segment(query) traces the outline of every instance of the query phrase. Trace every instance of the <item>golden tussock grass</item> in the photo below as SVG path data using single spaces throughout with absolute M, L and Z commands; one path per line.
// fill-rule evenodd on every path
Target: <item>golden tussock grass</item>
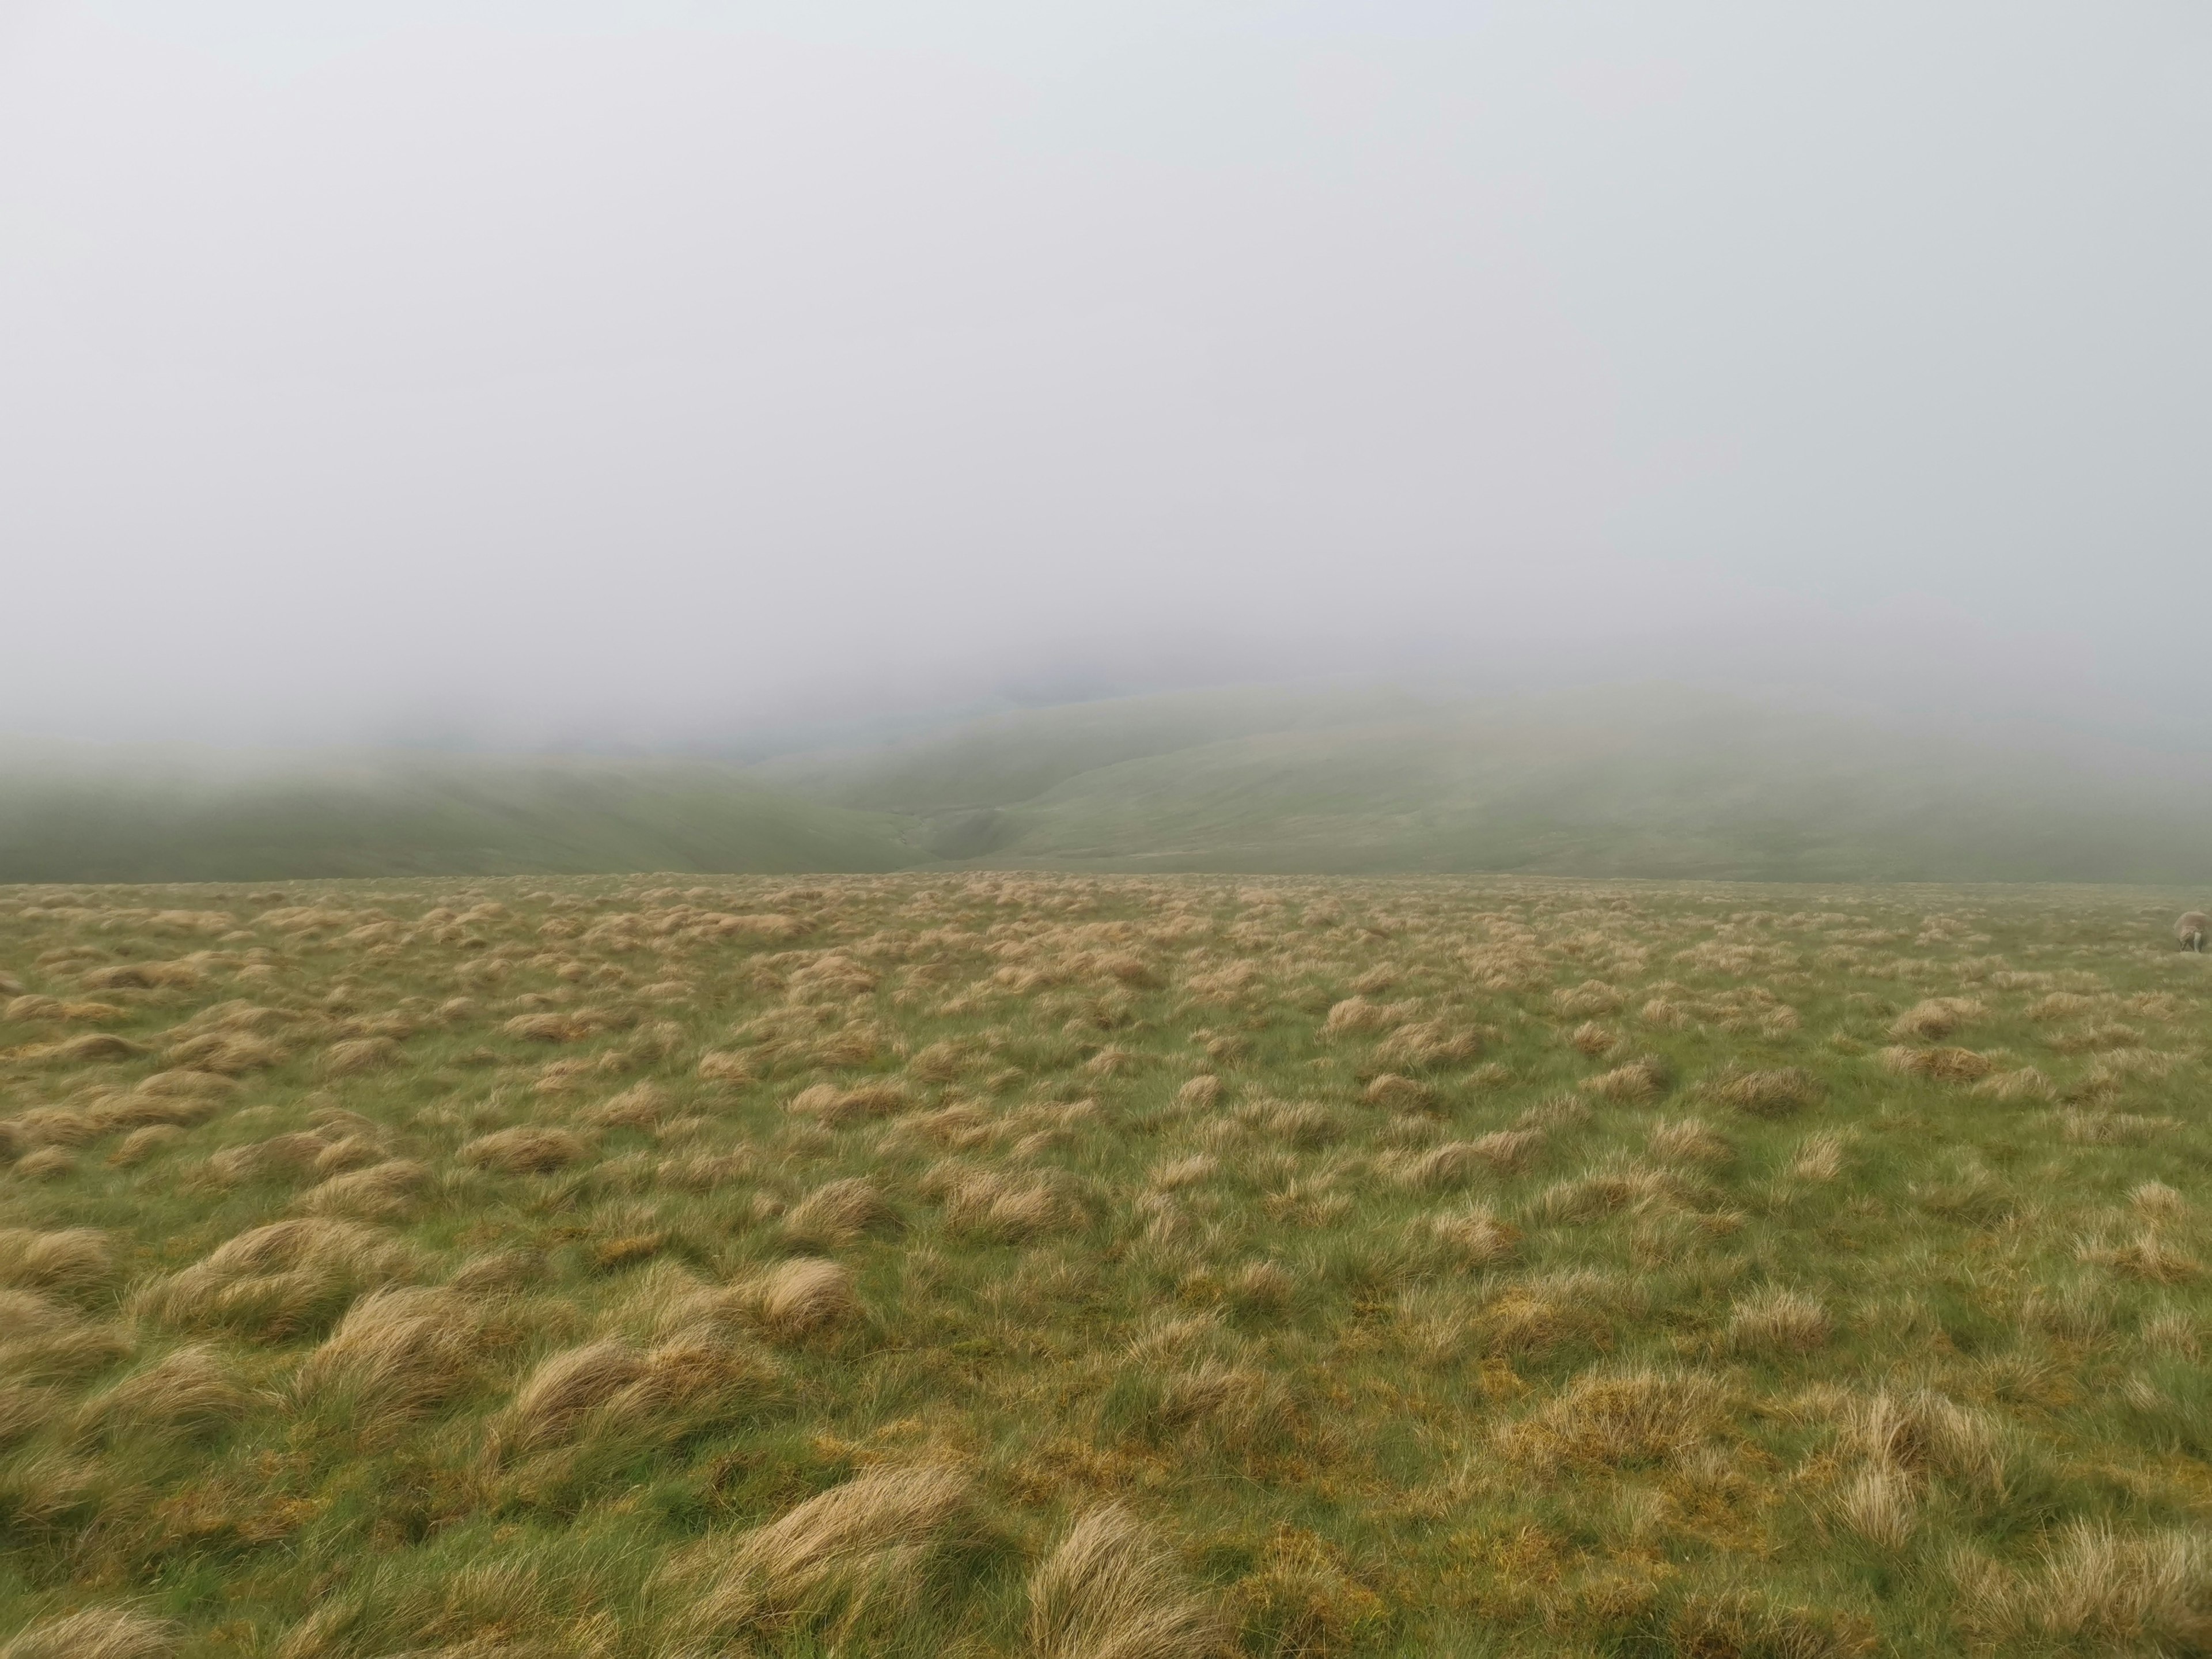
M 462 1161 L 481 1169 L 514 1175 L 553 1173 L 580 1163 L 591 1155 L 591 1145 L 575 1132 L 556 1126 L 523 1125 L 487 1133 L 464 1144 L 456 1154 Z
M 1618 1104 L 1646 1105 L 1657 1102 L 1673 1084 L 1673 1070 L 1665 1061 L 1648 1057 L 1620 1066 L 1585 1081 L 1581 1086 L 1586 1091 Z
M 311 1213 L 364 1220 L 391 1220 L 405 1213 L 416 1196 L 429 1185 L 433 1176 L 428 1165 L 414 1160 L 392 1159 L 330 1176 L 307 1190 L 296 1201 L 295 1207 Z
M 1779 1286 L 1737 1301 L 1732 1307 L 1727 1328 L 1728 1346 L 1735 1352 L 1771 1354 L 1809 1353 L 1827 1345 L 1833 1333 L 1833 1322 L 1824 1305 L 1809 1296 Z
M 908 1109 L 914 1103 L 903 1087 L 893 1083 L 867 1084 L 845 1089 L 827 1083 L 813 1085 L 793 1096 L 786 1103 L 786 1109 L 795 1115 L 815 1119 L 828 1124 L 842 1124 L 892 1115 Z
M 793 1206 L 785 1218 L 786 1232 L 793 1241 L 823 1246 L 846 1245 L 869 1233 L 896 1231 L 900 1224 L 900 1216 L 874 1182 L 864 1177 L 847 1177 L 820 1186 Z
M 1698 1373 L 1638 1369 L 1587 1371 L 1534 1411 L 1499 1431 L 1499 1449 L 1512 1462 L 1536 1466 L 1570 1465 L 1621 1468 L 1653 1464 L 1678 1457 L 1702 1442 L 1715 1426 L 1723 1400 L 1717 1382 Z
M 603 1339 L 554 1354 L 532 1369 L 507 1406 L 488 1420 L 486 1449 L 493 1463 L 507 1462 L 562 1448 L 665 1443 L 701 1418 L 765 1401 L 781 1386 L 780 1374 L 763 1356 L 710 1334 L 678 1334 L 642 1352 L 617 1339 Z
M 1757 1117 L 1773 1118 L 1791 1115 L 1818 1103 L 1826 1092 L 1820 1080 L 1803 1066 L 1771 1068 L 1728 1068 L 1700 1082 L 1697 1091 L 1704 1098 Z
M 1017 1243 L 1081 1224 L 1084 1210 L 1067 1178 L 1055 1170 L 1030 1175 L 973 1165 L 940 1165 L 924 1174 L 921 1191 L 941 1202 L 946 1227 L 952 1233 L 1001 1243 Z
M 0 1229 L 0 1284 L 53 1291 L 66 1296 L 85 1296 L 109 1284 L 116 1272 L 112 1244 L 107 1234 L 96 1229 L 79 1227 L 46 1231 L 21 1228 Z
M 2069 1650 L 2112 1654 L 2180 1655 L 2200 1651 L 2212 1638 L 2212 1547 L 2195 1530 L 2124 1534 L 2108 1523 L 2076 1521 L 2058 1530 L 2027 1571 L 2016 1574 L 1967 1553 L 1954 1558 L 1961 1621 L 1972 1633 L 2004 1648 L 2036 1641 L 2061 1643 Z
M 1978 1000 L 1967 998 L 1936 998 L 1922 1000 L 1898 1017 L 1888 1028 L 1891 1037 L 1900 1040 L 1936 1041 L 1987 1018 L 1988 1007 Z
M 1923 1048 L 1893 1046 L 1880 1050 L 1877 1058 L 1884 1069 L 1893 1073 L 1949 1083 L 1972 1082 L 1987 1077 L 1996 1066 L 1990 1056 L 1973 1050 L 1955 1047 Z
M 973 1541 L 981 1524 L 969 1476 L 949 1467 L 927 1465 L 871 1470 L 797 1505 L 775 1521 L 743 1534 L 725 1551 L 696 1551 L 691 1563 L 705 1583 L 678 1624 L 696 1642 L 732 1641 L 750 1632 L 790 1626 L 836 1607 L 843 1613 L 845 1629 L 858 1627 L 867 1616 L 910 1617 L 928 1597 L 933 1567 L 940 1557 Z
M 1717 1169 L 1732 1164 L 1736 1154 L 1733 1145 L 1701 1120 L 1695 1117 L 1673 1121 L 1662 1120 L 1654 1126 L 1646 1141 L 1653 1157 L 1663 1162 L 1686 1162 Z
M 355 1303 L 326 1340 L 309 1355 L 292 1380 L 295 1395 L 302 1401 L 330 1401 L 343 1407 L 350 1424 L 379 1430 L 440 1405 L 468 1386 L 483 1357 L 483 1311 L 475 1298 L 441 1287 L 404 1286 L 372 1291 Z
M 1569 880 L 1079 878 L 981 872 L 859 878 L 461 878 L 160 896 L 87 888 L 0 890 L 0 1632 L 146 1591 L 185 1659 L 236 1651 L 285 1659 L 692 1659 L 778 1652 L 1352 1659 L 1436 1650 L 1819 1659 L 1848 1655 L 2191 1650 L 2200 1606 L 2189 1556 L 2212 1291 L 2197 1176 L 2212 1153 L 2193 1092 L 2212 983 L 2132 895 L 1626 885 Z M 162 922 L 165 905 L 221 906 L 220 923 Z
M 1451 1252 L 1461 1265 L 1469 1267 L 1486 1267 L 1510 1260 L 1522 1235 L 1518 1229 L 1500 1219 L 1487 1207 L 1474 1206 L 1463 1210 L 1443 1212 L 1431 1217 L 1428 1224 L 1431 1235 Z
M 35 1623 L 0 1647 L 0 1659 L 172 1659 L 178 1650 L 178 1630 L 168 1623 L 126 1608 L 95 1607 Z
M 143 1286 L 131 1297 L 132 1310 L 159 1322 L 186 1327 L 228 1327 L 270 1340 L 282 1340 L 337 1317 L 360 1291 L 420 1273 L 417 1254 L 404 1243 L 357 1223 L 325 1217 L 301 1217 L 254 1228 L 232 1238 L 198 1262 Z
M 175 1348 L 153 1363 L 88 1396 L 78 1408 L 75 1420 L 79 1436 L 94 1437 L 140 1430 L 188 1437 L 216 1433 L 265 1405 L 264 1397 L 241 1382 L 222 1355 L 211 1346 L 194 1342 Z
M 828 1259 L 800 1257 L 784 1261 L 762 1273 L 746 1290 L 761 1327 L 774 1340 L 795 1341 L 859 1322 L 865 1315 L 849 1269 Z
M 343 1078 L 403 1064 L 406 1056 L 399 1042 L 390 1037 L 379 1036 L 344 1040 L 332 1044 L 323 1052 L 317 1067 L 325 1077 Z
M 1109 1504 L 1079 1517 L 1031 1575 L 1028 1587 L 1027 1651 L 1036 1659 L 1201 1659 L 1224 1648 L 1229 1631 L 1220 1613 L 1200 1594 L 1174 1557 L 1127 1510 Z
M 130 1351 L 132 1340 L 125 1328 L 88 1318 L 64 1304 L 33 1291 L 0 1289 L 0 1378 L 33 1386 L 75 1381 L 96 1373 Z

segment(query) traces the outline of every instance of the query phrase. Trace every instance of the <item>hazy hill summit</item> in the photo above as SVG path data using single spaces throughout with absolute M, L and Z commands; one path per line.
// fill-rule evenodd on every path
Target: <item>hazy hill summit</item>
M 2212 883 L 2212 769 L 2192 758 L 1922 729 L 1909 724 L 1647 684 L 1481 701 L 1382 687 L 1255 687 L 1127 697 L 961 719 L 883 742 L 786 755 L 764 762 L 358 750 L 283 754 L 26 744 L 0 747 L 0 881 L 146 881 L 457 873 L 784 872 L 995 866 L 1096 870 L 1346 873 L 1486 872 L 1711 879 Z
M 727 764 L 678 760 L 509 757 L 386 750 L 235 755 L 182 747 L 105 750 L 52 744 L 0 747 L 0 882 L 189 881 L 422 874 L 583 873 L 661 870 L 720 872 L 861 872 L 902 867 L 915 860 L 897 819 L 818 804 L 775 792 Z
M 1476 702 L 1382 689 L 1327 691 L 1257 689 L 1136 698 L 1000 715 L 868 749 L 786 757 L 755 769 L 762 779 L 822 803 L 917 818 L 922 846 L 950 860 L 1099 869 L 1345 872 L 1484 872 L 1755 879 L 2188 881 L 2212 878 L 2212 793 L 2204 769 L 2155 755 L 1922 732 L 1906 722 L 1791 708 L 1665 685 L 1644 685 Z

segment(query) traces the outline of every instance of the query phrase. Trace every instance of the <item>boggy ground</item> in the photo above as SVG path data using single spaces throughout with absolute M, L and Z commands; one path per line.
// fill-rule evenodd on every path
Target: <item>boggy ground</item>
M 2164 899 L 2115 891 L 1672 888 L 1547 882 L 1042 878 L 994 876 L 328 884 L 289 889 L 12 889 L 0 901 L 0 1627 L 8 1659 L 973 1653 L 1152 1659 L 1186 1655 L 2186 1653 L 2212 1641 L 2212 1405 L 2203 1060 L 2209 963 L 2172 949 Z

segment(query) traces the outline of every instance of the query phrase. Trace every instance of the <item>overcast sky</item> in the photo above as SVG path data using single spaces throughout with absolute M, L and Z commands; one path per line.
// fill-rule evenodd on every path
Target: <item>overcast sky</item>
M 289 738 L 454 730 L 672 733 L 981 690 L 1410 664 L 1481 673 L 1636 672 L 2202 716 L 2212 575 L 2212 12 L 2197 0 L 1972 3 L 1027 3 L 514 0 L 0 0 L 0 726 L 33 733 Z

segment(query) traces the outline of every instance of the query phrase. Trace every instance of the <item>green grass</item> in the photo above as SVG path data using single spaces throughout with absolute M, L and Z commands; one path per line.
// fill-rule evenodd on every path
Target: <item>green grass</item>
M 1300 873 L 1518 872 L 1684 879 L 2212 882 L 2212 775 L 2188 757 L 1953 734 L 1648 686 L 1479 702 L 1389 690 L 1255 688 L 1123 699 L 957 721 L 881 744 L 784 757 L 749 767 L 703 761 L 523 757 L 374 751 L 228 757 L 208 751 L 0 750 L 0 880 L 269 880 L 333 876 L 681 871 L 705 873 L 976 867 Z
M 1899 723 L 1807 713 L 1658 685 L 1477 702 L 1374 690 L 1326 694 L 1255 690 L 1141 698 L 1006 715 L 869 749 L 782 758 L 756 769 L 766 781 L 827 803 L 916 816 L 928 826 L 915 838 L 952 861 L 1032 867 L 1297 872 L 1492 872 L 1772 880 L 2207 880 L 2212 866 L 2199 827 L 2212 811 L 2212 790 L 2193 764 L 2119 750 L 1934 734 Z
M 2212 988 L 2156 894 L 2091 889 L 1784 888 L 1423 878 L 1361 882 L 973 874 L 811 878 L 478 879 L 162 888 L 15 888 L 0 902 L 0 1633 L 95 1609 L 134 1620 L 101 1654 L 239 1656 L 811 1654 L 1695 1655 L 2188 1653 L 2212 1626 L 2208 1136 L 2197 1073 Z
M 916 860 L 897 819 L 808 802 L 769 790 L 731 766 L 669 760 L 570 760 L 380 752 L 238 757 L 180 750 L 88 757 L 51 749 L 0 762 L 0 881 L 287 879 L 307 876 L 595 872 L 611 870 L 748 872 L 889 869 Z

